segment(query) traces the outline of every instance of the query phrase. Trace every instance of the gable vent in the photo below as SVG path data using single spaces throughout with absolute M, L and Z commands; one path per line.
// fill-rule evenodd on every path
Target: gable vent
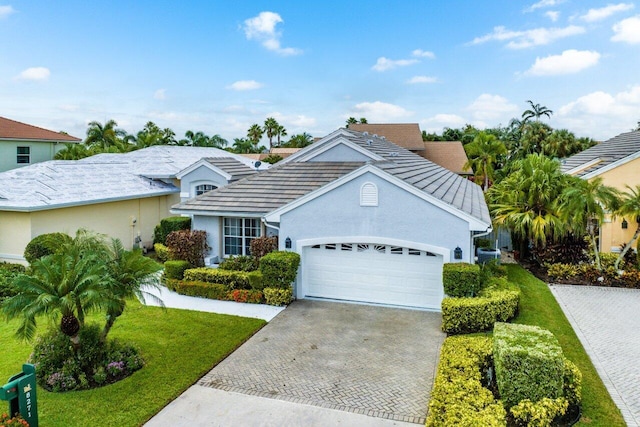
M 366 182 L 361 186 L 360 195 L 360 206 L 378 206 L 378 190 L 375 184 L 370 182 Z

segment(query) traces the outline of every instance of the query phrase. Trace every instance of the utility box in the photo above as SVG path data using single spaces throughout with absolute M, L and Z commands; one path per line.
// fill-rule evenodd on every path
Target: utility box
M 0 387 L 0 400 L 9 401 L 9 415 L 13 416 L 18 412 L 26 420 L 30 427 L 38 427 L 37 399 L 36 394 L 36 383 L 35 366 L 31 364 L 24 364 L 21 372 L 9 378 L 8 383 Z
M 500 263 L 501 255 L 501 251 L 498 249 L 491 249 L 479 248 L 477 251 L 478 264 L 484 264 L 492 260 L 496 259 L 498 263 Z

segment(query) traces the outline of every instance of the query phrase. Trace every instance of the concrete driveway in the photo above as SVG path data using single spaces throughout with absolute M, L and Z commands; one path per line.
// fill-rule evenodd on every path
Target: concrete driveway
M 146 425 L 248 425 L 345 425 L 380 426 L 424 424 L 428 402 L 444 334 L 440 331 L 441 317 L 440 313 L 345 303 L 302 300 L 292 304 L 236 351 L 206 375 L 184 395 L 168 406 Z

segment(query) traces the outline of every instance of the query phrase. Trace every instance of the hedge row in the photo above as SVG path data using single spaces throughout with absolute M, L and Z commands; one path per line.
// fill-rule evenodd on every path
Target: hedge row
M 479 265 L 475 264 L 461 263 L 448 263 L 443 265 L 443 284 L 445 294 L 451 297 L 474 297 L 481 291 L 481 273 Z
M 223 284 L 217 283 L 211 283 L 200 281 L 178 280 L 170 280 L 166 282 L 168 287 L 178 293 L 184 295 L 202 297 L 212 299 L 227 301 L 232 301 L 246 303 L 265 303 L 271 305 L 280 306 L 285 305 L 290 303 L 292 299 L 292 293 L 291 289 L 267 288 L 263 290 L 251 289 L 230 289 Z
M 214 268 L 201 267 L 187 270 L 184 274 L 184 279 L 188 281 L 197 281 L 224 285 L 228 290 L 241 289 L 247 289 L 262 290 L 264 287 L 264 282 L 262 274 L 260 271 L 247 272 L 230 270 L 225 270 Z
M 493 278 L 488 281 L 488 287 L 480 292 L 480 296 L 472 298 L 445 298 L 442 302 L 442 330 L 448 334 L 455 334 L 470 333 L 488 330 L 492 329 L 495 322 L 505 322 L 515 317 L 518 313 L 520 294 L 517 286 L 512 285 L 504 278 Z
M 64 245 L 69 243 L 73 240 L 69 235 L 59 232 L 54 232 L 40 235 L 31 240 L 27 245 L 23 254 L 25 259 L 31 264 L 35 261 L 45 256 L 54 254 L 58 250 Z
M 294 252 L 282 251 L 276 251 L 265 254 L 260 260 L 260 267 L 259 269 L 262 274 L 265 287 L 285 289 L 289 289 L 296 278 L 298 267 L 300 263 L 300 255 Z
M 166 239 L 169 234 L 174 231 L 183 230 L 187 230 L 191 228 L 191 218 L 187 217 L 175 216 L 177 217 L 170 217 L 162 219 L 158 225 L 154 229 L 154 244 L 157 243 L 166 244 Z

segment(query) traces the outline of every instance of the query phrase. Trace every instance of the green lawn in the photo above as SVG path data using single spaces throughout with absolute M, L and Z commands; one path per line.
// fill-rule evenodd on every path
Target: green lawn
M 38 388 L 39 420 L 41 425 L 49 427 L 60 426 L 138 426 L 144 423 L 261 328 L 266 323 L 261 320 L 183 310 L 146 307 L 135 301 L 130 301 L 123 317 L 118 319 L 110 334 L 111 337 L 135 343 L 141 350 L 147 364 L 144 368 L 123 381 L 98 389 L 77 392 L 53 393 Z M 17 322 L 2 322 L 0 326 L 0 380 L 3 384 L 9 376 L 20 371 L 31 351 L 31 346 L 13 338 Z M 5 402 L 0 402 L 0 411 L 6 411 Z
M 583 413 L 580 425 L 598 426 L 609 427 L 626 425 L 618 409 L 611 398 L 570 324 L 545 283 L 537 279 L 527 271 L 518 265 L 507 265 L 509 281 L 519 284 L 522 293 L 519 316 L 513 321 L 516 323 L 540 326 L 551 331 L 558 339 L 563 349 L 565 356 L 576 364 L 580 369 L 583 375 Z

